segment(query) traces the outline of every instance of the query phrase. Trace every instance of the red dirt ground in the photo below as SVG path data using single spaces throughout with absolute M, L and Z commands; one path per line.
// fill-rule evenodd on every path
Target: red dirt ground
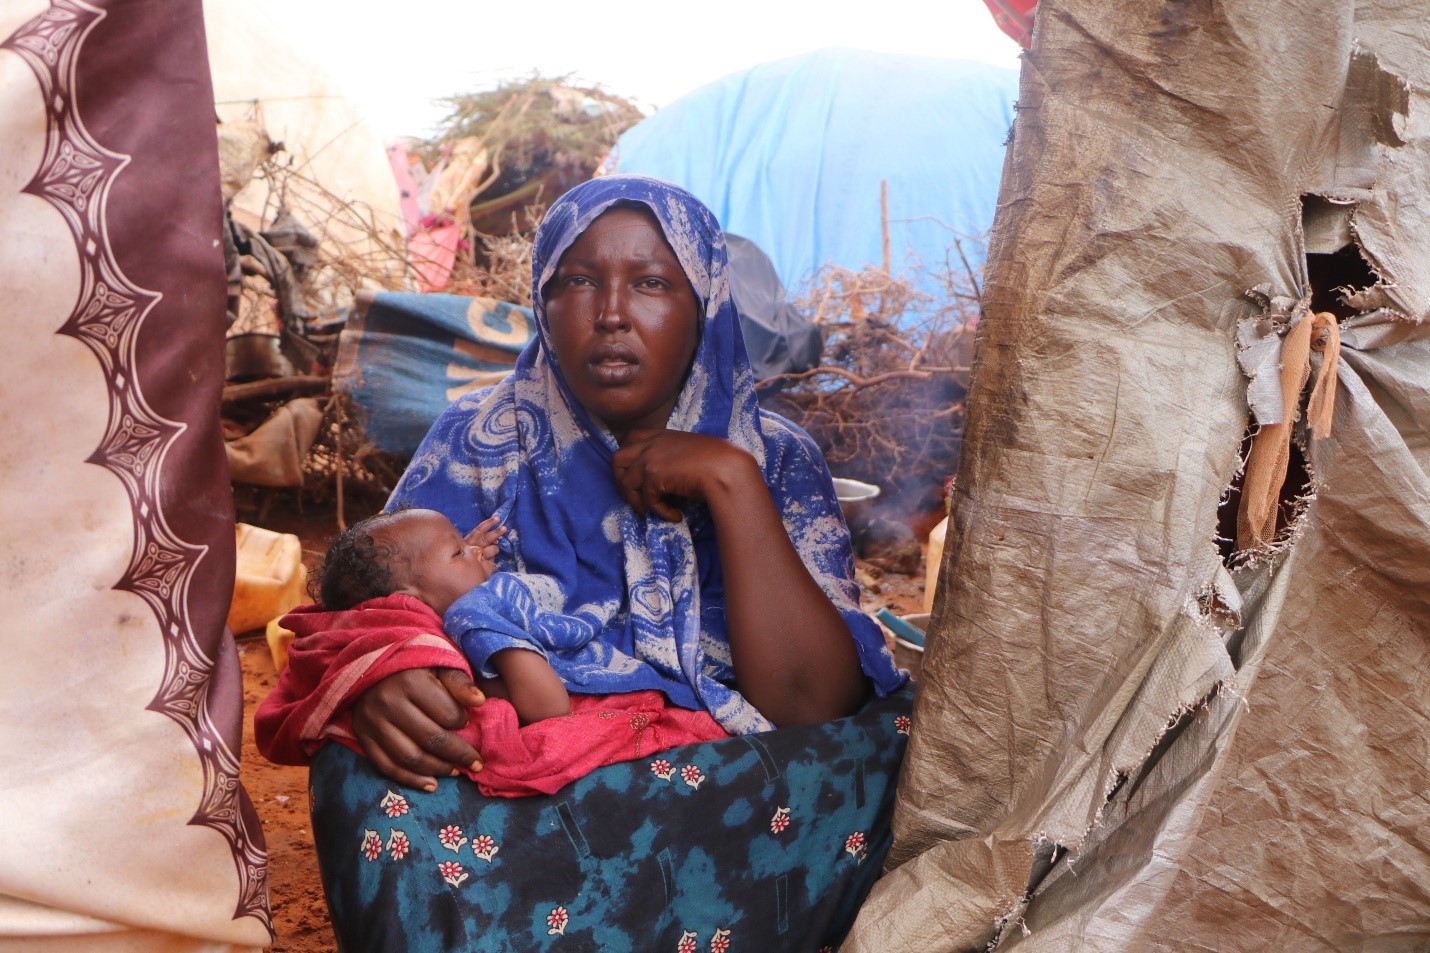
M 335 953 L 336 949 L 320 881 L 310 827 L 306 768 L 275 765 L 263 758 L 254 745 L 253 711 L 276 684 L 277 673 L 262 630 L 239 635 L 238 646 L 244 685 L 244 730 L 240 775 L 262 821 L 269 855 L 270 897 L 276 938 L 271 948 L 274 953 Z M 338 532 L 333 508 L 323 507 L 298 511 L 278 500 L 264 512 L 239 508 L 238 520 L 300 536 L 305 566 L 317 566 L 330 538 Z M 349 521 L 368 514 L 348 508 Z
M 241 759 L 241 778 L 262 820 L 269 855 L 270 893 L 276 939 L 271 948 L 274 953 L 335 953 L 336 949 L 321 887 L 310 828 L 306 768 L 274 765 L 261 756 L 253 743 L 252 715 L 256 706 L 274 686 L 278 675 L 262 632 L 240 635 L 238 646 L 243 675 L 245 699 L 244 735 Z M 332 509 L 311 509 L 301 514 L 275 506 L 260 523 L 271 530 L 296 533 L 303 542 L 305 564 L 313 566 L 336 530 Z M 861 563 L 862 577 L 875 583 L 865 592 L 865 607 L 870 611 L 885 605 L 900 614 L 922 612 L 923 578 L 881 572 Z M 239 520 L 258 523 L 257 513 L 239 511 Z M 349 512 L 349 520 L 366 514 Z
M 253 742 L 252 711 L 277 681 L 274 665 L 265 640 L 261 637 L 240 641 L 239 652 L 244 676 L 245 710 L 241 778 L 262 820 L 269 856 L 270 892 L 276 939 L 271 949 L 277 953 L 332 953 L 336 950 L 320 882 L 308 820 L 307 768 L 273 765 L 259 754 Z

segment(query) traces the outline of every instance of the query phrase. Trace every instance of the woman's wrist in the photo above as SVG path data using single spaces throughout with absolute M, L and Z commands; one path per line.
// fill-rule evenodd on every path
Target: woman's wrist
M 738 505 L 746 500 L 752 491 L 758 491 L 768 496 L 768 488 L 758 464 L 749 452 L 722 440 L 726 448 L 715 465 L 706 469 L 702 496 L 707 506 L 714 513 L 729 505 Z

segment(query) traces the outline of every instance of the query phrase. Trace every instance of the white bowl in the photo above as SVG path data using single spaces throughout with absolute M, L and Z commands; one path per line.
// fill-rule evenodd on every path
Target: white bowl
M 841 478 L 833 478 L 838 500 L 843 504 L 866 502 L 878 497 L 881 491 L 878 486 L 851 479 Z
M 847 523 L 868 509 L 872 502 L 881 492 L 880 487 L 857 480 L 842 478 L 833 478 L 837 497 Z

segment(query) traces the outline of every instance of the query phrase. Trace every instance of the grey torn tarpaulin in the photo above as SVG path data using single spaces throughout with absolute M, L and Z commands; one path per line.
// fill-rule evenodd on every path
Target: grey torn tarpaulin
M 1430 13 L 1425 2 L 1042 2 L 1026 64 L 990 254 L 951 537 L 928 641 L 889 864 L 844 948 L 847 953 L 914 950 L 1423 950 L 1430 946 L 1430 351 Z M 1219 507 L 1238 474 L 1250 407 L 1280 406 L 1240 365 L 1277 372 L 1281 334 L 1303 317 L 1315 284 L 1307 263 L 1302 209 L 1318 255 L 1351 239 L 1371 278 L 1340 297 L 1340 365 L 1331 433 L 1313 441 L 1295 426 L 1309 466 L 1309 498 L 1273 550 L 1240 561 L 1228 576 L 1217 541 Z

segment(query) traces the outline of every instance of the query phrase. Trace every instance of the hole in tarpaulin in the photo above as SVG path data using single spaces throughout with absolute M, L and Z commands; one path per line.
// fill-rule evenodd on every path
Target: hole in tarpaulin
M 1308 252 L 1306 257 L 1312 292 L 1311 309 L 1317 312 L 1330 312 L 1343 321 L 1359 312 L 1345 301 L 1347 295 L 1373 286 L 1378 280 L 1356 246 L 1348 245 L 1332 253 L 1321 254 Z
M 1306 242 L 1305 262 L 1311 297 L 1309 307 L 1312 312 L 1330 312 L 1340 322 L 1358 313 L 1346 298 L 1372 286 L 1379 280 L 1353 240 L 1351 225 L 1354 205 L 1335 202 L 1318 195 L 1302 195 L 1303 230 Z M 1291 439 L 1287 477 L 1280 489 L 1274 547 L 1289 537 L 1294 523 L 1303 511 L 1312 493 L 1310 468 L 1299 439 Z M 1217 543 L 1224 563 L 1234 565 L 1245 555 L 1236 550 L 1237 516 L 1241 505 L 1243 471 L 1239 472 L 1218 509 Z M 1247 458 L 1256 427 L 1253 422 L 1244 433 L 1240 454 L 1243 465 Z M 1302 394 L 1302 412 L 1306 396 Z
M 1379 279 L 1355 242 L 1352 227 L 1355 207 L 1353 203 L 1335 201 L 1315 194 L 1301 196 L 1302 222 L 1306 268 L 1311 294 L 1310 308 L 1316 312 L 1331 312 L 1341 321 L 1359 312 L 1345 300 L 1348 296 L 1374 286 Z

